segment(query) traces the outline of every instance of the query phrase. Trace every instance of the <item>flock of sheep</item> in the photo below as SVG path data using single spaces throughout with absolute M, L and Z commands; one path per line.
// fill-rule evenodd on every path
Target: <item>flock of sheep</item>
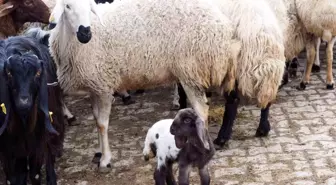
M 56 175 L 54 168 L 55 158 L 62 155 L 65 123 L 75 119 L 65 105 L 63 99 L 65 95 L 90 95 L 93 112 L 97 125 L 99 148 L 93 159 L 98 165 L 100 172 L 110 172 L 112 154 L 110 150 L 108 134 L 109 118 L 114 97 L 113 93 L 120 93 L 125 104 L 129 104 L 131 100 L 126 90 L 145 89 L 165 84 L 175 84 L 175 98 L 173 103 L 179 110 L 175 118 L 158 121 L 148 132 L 143 151 L 145 159 L 157 156 L 158 164 L 154 177 L 156 184 L 176 184 L 172 171 L 172 164 L 177 160 L 179 164 L 179 184 L 189 184 L 190 166 L 199 168 L 202 185 L 211 184 L 207 165 L 213 156 L 216 149 L 220 150 L 230 138 L 239 103 L 240 95 L 250 98 L 261 108 L 261 119 L 255 135 L 261 137 L 267 136 L 271 128 L 268 120 L 269 110 L 280 88 L 288 82 L 288 76 L 296 74 L 297 64 L 295 57 L 305 48 L 307 52 L 307 61 L 304 76 L 297 89 L 304 90 L 309 81 L 312 69 L 319 70 L 318 52 L 321 39 L 327 42 L 327 89 L 334 89 L 334 82 L 332 73 L 333 49 L 336 33 L 336 0 L 141 0 L 120 0 L 112 2 L 96 0 L 44 0 L 0 0 L 0 79 L 0 154 L 6 178 L 6 183 L 17 185 L 26 184 L 28 174 L 33 185 L 41 184 L 41 167 L 45 164 L 48 185 L 57 184 Z M 206 94 L 211 90 L 215 90 L 223 94 L 226 100 L 223 123 L 216 139 L 212 141 L 207 130 L 209 105 Z M 50 29 L 34 28 L 29 29 L 20 36 L 16 36 L 25 22 L 38 22 L 50 25 Z M 193 108 L 187 108 L 187 98 Z

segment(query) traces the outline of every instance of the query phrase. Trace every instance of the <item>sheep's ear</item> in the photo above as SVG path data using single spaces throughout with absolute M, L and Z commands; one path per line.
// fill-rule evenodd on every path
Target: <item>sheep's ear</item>
M 97 5 L 97 4 L 94 0 L 90 0 L 91 10 L 98 18 L 101 24 L 105 27 L 106 27 L 106 26 L 103 21 L 101 14 L 101 12 L 99 12 Z
M 59 134 L 52 126 L 49 114 L 48 99 L 48 94 L 47 79 L 47 75 L 46 70 L 43 64 L 43 61 L 41 61 L 41 66 L 40 70 L 37 75 L 40 75 L 41 81 L 40 80 L 39 98 L 39 109 L 44 113 L 45 119 L 45 124 L 46 128 L 49 132 L 54 134 L 59 135 Z
M 0 109 L 1 113 L 0 114 L 4 115 L 4 121 L 5 122 L 0 123 L 0 136 L 1 136 L 7 127 L 9 120 L 10 111 L 11 109 L 10 104 L 9 91 L 8 93 L 7 83 L 0 83 L 0 101 L 1 106 Z M 0 72 L 1 74 L 0 79 L 3 80 L 3 79 L 6 75 L 6 70 L 5 72 L 7 62 L 5 60 L 4 65 Z M 1 118 L 2 120 L 3 118 L 3 117 Z
M 197 134 L 200 141 L 203 146 L 206 150 L 210 150 L 210 146 L 206 135 L 205 124 L 203 120 L 199 117 L 198 117 L 195 123 L 196 125 Z
M 15 8 L 14 9 L 14 4 L 10 1 L 4 4 L 0 4 L 0 17 L 6 16 L 7 15 L 12 12 Z
M 56 25 L 60 19 L 64 11 L 64 6 L 61 2 L 61 1 L 57 3 L 56 4 L 54 8 L 53 8 L 51 13 L 50 14 L 49 21 L 49 25 L 51 24 Z

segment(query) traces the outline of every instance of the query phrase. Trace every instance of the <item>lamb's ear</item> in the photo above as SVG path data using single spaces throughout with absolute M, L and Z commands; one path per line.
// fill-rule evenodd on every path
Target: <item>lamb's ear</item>
M 91 11 L 97 16 L 101 24 L 105 27 L 106 27 L 106 26 L 103 21 L 101 13 L 98 8 L 97 5 L 97 4 L 94 0 L 90 0 Z
M 4 4 L 0 4 L 0 17 L 6 16 L 7 15 L 12 12 L 15 8 L 14 9 L 14 4 L 10 1 Z
M 59 135 L 59 134 L 53 127 L 51 123 L 49 112 L 48 101 L 48 94 L 47 79 L 47 75 L 44 63 L 42 62 L 44 61 L 40 61 L 41 63 L 40 74 L 36 74 L 39 75 L 40 75 L 41 80 L 40 80 L 39 99 L 39 109 L 44 113 L 45 117 L 45 124 L 46 128 L 49 132 L 54 134 Z
M 200 141 L 203 146 L 206 150 L 210 150 L 210 146 L 206 135 L 205 124 L 203 120 L 199 117 L 198 117 L 195 123 L 196 125 L 197 134 Z

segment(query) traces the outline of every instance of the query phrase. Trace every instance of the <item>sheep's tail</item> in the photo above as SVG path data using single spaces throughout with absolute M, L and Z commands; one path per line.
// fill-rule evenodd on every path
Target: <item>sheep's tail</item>
M 40 43 L 45 45 L 47 46 L 49 45 L 48 40 L 50 35 L 50 31 L 47 31 L 43 30 L 39 27 L 35 27 L 28 29 L 25 33 L 24 31 L 24 35 L 30 37 L 37 39 Z
M 144 160 L 147 161 L 151 158 L 155 157 L 155 156 L 152 150 L 151 149 L 151 145 L 155 144 L 154 143 L 152 138 L 151 129 L 149 129 L 146 136 L 144 144 L 143 152 Z
M 267 105 L 269 103 L 276 99 L 276 96 L 282 80 L 285 68 L 285 63 L 283 60 L 277 59 L 267 59 L 259 65 L 257 66 L 253 69 L 256 80 L 257 83 L 254 85 L 254 89 L 258 89 L 257 98 L 258 104 L 261 108 L 265 108 Z

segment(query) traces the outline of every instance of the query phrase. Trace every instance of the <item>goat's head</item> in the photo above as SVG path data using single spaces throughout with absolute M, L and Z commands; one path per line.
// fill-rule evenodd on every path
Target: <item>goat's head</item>
M 50 15 L 50 11 L 47 5 L 41 0 L 11 0 L 15 2 L 16 7 L 14 12 L 13 13 L 13 18 L 16 23 L 23 24 L 26 22 L 39 22 L 43 23 L 48 24 Z
M 180 149 L 184 147 L 187 142 L 189 142 L 195 146 L 209 150 L 210 148 L 206 133 L 205 124 L 204 122 L 197 114 L 192 108 L 185 108 L 187 109 L 183 109 L 179 110 L 170 128 L 170 133 L 175 136 L 175 142 L 176 146 Z
M 92 35 L 90 25 L 91 27 L 91 11 L 101 19 L 97 9 L 97 5 L 94 0 L 58 0 L 52 12 L 48 23 L 55 26 L 62 18 L 63 24 L 67 25 L 70 30 L 74 34 L 76 34 L 78 41 L 84 44 L 88 43 L 91 39 Z
M 45 116 L 45 120 L 46 128 L 52 133 L 57 133 L 57 131 L 52 127 L 49 119 L 48 100 L 47 77 L 46 71 L 43 64 L 43 61 L 40 60 L 38 56 L 31 52 L 27 52 L 22 54 L 14 54 L 8 57 L 8 58 L 4 65 L 4 72 L 5 78 L 7 82 L 14 109 L 24 124 L 26 124 L 28 118 L 35 105 L 43 112 Z

